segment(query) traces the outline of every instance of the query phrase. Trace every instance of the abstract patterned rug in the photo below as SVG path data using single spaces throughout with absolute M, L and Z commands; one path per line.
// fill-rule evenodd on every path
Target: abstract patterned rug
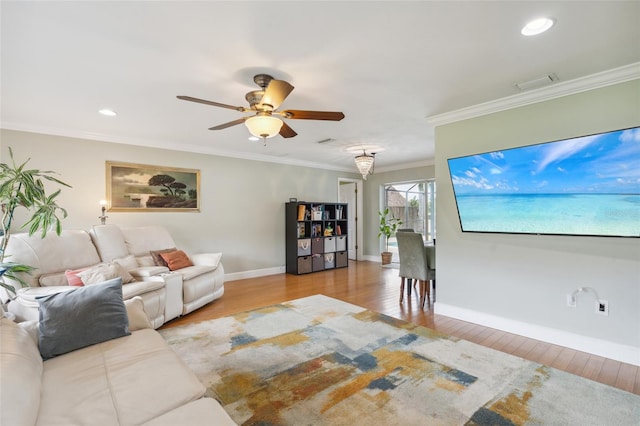
M 452 337 L 321 295 L 316 295 L 223 318 L 159 331 L 171 346 L 207 387 L 207 395 L 216 398 L 238 424 L 255 425 L 458 425 L 637 425 L 640 418 L 640 397 L 635 395 L 463 340 Z

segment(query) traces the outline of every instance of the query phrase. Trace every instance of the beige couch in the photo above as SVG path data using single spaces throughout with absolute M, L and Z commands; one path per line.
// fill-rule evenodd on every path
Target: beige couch
M 39 235 L 29 236 L 25 233 L 12 234 L 6 252 L 6 260 L 32 266 L 37 269 L 30 275 L 23 273 L 22 277 L 30 286 L 22 289 L 18 283 L 8 282 L 17 288 L 18 297 L 8 303 L 8 309 L 19 321 L 38 320 L 38 306 L 37 297 L 70 289 L 65 271 L 76 270 L 102 264 L 118 263 L 135 281 L 123 284 L 123 298 L 128 300 L 136 296 L 140 297 L 153 328 L 157 328 L 169 320 L 192 311 L 222 296 L 224 292 L 224 269 L 220 259 L 222 253 L 210 253 L 189 255 L 193 265 L 172 272 L 165 266 L 155 266 L 149 251 L 165 249 L 178 248 L 167 230 L 159 226 L 121 228 L 115 225 L 98 225 L 89 230 L 63 230 L 59 236 L 50 231 L 43 239 Z
M 120 227 L 113 225 L 99 225 L 92 228 L 90 233 L 103 262 L 107 262 L 132 256 L 136 259 L 138 267 L 130 272 L 141 280 L 157 274 L 169 273 L 168 269 L 160 271 L 152 266 L 150 252 L 158 250 L 178 248 L 172 237 L 165 228 L 158 226 L 130 227 Z M 182 288 L 181 315 L 189 313 L 222 296 L 224 292 L 224 268 L 220 261 L 222 253 L 200 253 L 189 255 L 193 265 L 173 271 L 181 276 L 183 283 Z
M 131 334 L 75 350 L 43 361 L 38 346 L 38 323 L 34 321 L 17 324 L 6 318 L 0 318 L 0 424 L 16 426 L 29 425 L 147 425 L 151 426 L 200 425 L 235 425 L 233 421 L 215 400 L 203 397 L 206 389 L 170 348 L 158 333 L 152 329 L 143 311 L 139 297 L 126 302 Z

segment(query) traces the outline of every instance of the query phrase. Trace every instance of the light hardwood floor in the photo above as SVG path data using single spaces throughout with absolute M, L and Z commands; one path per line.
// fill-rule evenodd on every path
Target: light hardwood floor
M 221 317 L 243 311 L 317 294 L 322 294 L 370 309 L 397 318 L 424 326 L 498 350 L 540 363 L 640 395 L 640 368 L 636 366 L 489 328 L 435 314 L 431 306 L 420 309 L 416 292 L 409 298 L 405 297 L 403 304 L 399 303 L 400 281 L 397 270 L 382 267 L 378 263 L 363 261 L 350 262 L 350 267 L 297 276 L 281 274 L 225 283 L 225 293 L 223 297 L 194 312 L 165 324 L 163 328 L 178 326 Z

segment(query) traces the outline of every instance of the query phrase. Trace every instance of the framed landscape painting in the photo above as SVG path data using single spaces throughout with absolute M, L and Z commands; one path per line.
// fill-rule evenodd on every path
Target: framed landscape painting
M 106 170 L 107 194 L 109 206 L 109 211 L 148 211 L 181 212 L 199 211 L 200 205 L 200 170 L 138 164 L 121 163 L 106 161 Z

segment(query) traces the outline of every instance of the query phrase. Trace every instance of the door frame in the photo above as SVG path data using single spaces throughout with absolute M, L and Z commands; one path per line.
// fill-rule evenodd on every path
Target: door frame
M 348 205 L 348 215 L 354 219 L 356 224 L 355 228 L 356 232 L 355 240 L 356 244 L 355 251 L 355 260 L 359 260 L 362 259 L 362 252 L 364 248 L 363 241 L 363 234 L 364 236 L 362 214 L 363 202 L 363 182 L 361 179 L 343 178 L 338 178 L 337 185 L 337 200 L 340 200 L 341 185 L 344 183 L 356 183 L 356 206 Z M 354 236 L 348 235 L 349 240 Z

